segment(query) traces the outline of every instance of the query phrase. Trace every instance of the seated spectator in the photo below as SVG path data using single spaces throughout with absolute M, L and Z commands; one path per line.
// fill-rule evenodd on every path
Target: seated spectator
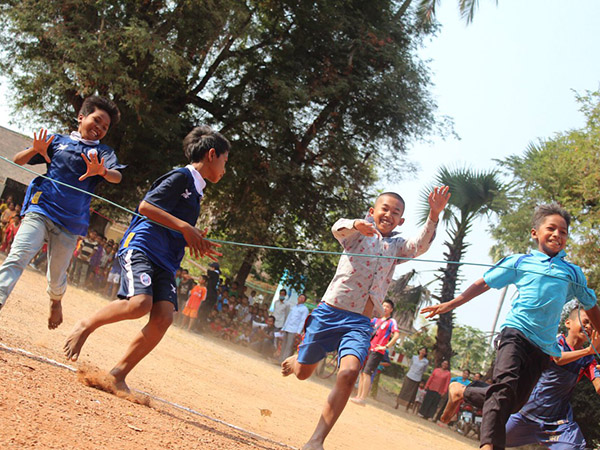
M 266 326 L 260 326 L 256 328 L 256 332 L 255 341 L 252 345 L 252 348 L 260 353 L 264 356 L 269 358 L 273 357 L 275 350 L 275 339 L 274 335 L 276 331 L 274 324 L 275 320 L 274 316 L 269 316 L 266 322 Z

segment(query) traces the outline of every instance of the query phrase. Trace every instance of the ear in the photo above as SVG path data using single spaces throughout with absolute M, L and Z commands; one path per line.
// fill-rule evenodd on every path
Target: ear
M 77 118 L 78 123 L 81 124 L 82 120 L 83 120 L 84 116 L 83 114 L 79 114 Z
M 404 221 L 405 223 L 405 218 L 401 218 L 398 225 L 399 226 L 403 225 Z
M 372 207 L 370 207 L 368 212 L 370 216 L 372 216 L 374 212 L 374 208 Z
M 536 241 L 538 241 L 537 234 L 537 230 L 534 228 L 532 228 L 531 231 L 531 237 Z

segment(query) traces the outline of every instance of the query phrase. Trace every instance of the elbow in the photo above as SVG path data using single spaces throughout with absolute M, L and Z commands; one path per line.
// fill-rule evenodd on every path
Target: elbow
M 144 200 L 139 204 L 138 209 L 139 213 L 143 215 L 147 215 L 150 211 L 151 209 L 151 205 L 145 201 Z

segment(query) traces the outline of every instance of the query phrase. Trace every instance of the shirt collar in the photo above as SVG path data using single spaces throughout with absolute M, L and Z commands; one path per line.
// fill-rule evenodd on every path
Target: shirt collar
M 190 171 L 194 179 L 194 184 L 197 191 L 200 196 L 203 196 L 203 189 L 205 188 L 206 184 L 205 180 L 203 178 L 199 172 L 190 164 L 185 167 Z
M 533 250 L 532 249 L 531 254 L 542 258 L 542 260 L 549 260 L 555 258 L 563 259 L 566 255 L 566 251 L 562 250 L 556 255 L 554 257 L 550 257 L 550 256 L 538 250 Z
M 75 141 L 81 142 L 86 145 L 99 145 L 100 141 L 98 140 L 89 140 L 83 139 L 81 134 L 77 131 L 72 131 L 70 135 L 70 138 Z

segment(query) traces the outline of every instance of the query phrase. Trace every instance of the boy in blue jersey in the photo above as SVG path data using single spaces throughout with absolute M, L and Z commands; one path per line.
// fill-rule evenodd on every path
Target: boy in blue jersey
M 195 227 L 200 211 L 200 203 L 207 180 L 216 183 L 223 177 L 230 148 L 229 140 L 205 125 L 192 130 L 183 141 L 184 152 L 189 162 L 188 166 L 170 171 L 155 181 L 139 206 L 137 212 L 145 217 L 135 216 L 121 242 L 118 256 L 122 268 L 119 295 L 121 299 L 110 303 L 90 317 L 79 322 L 65 342 L 64 351 L 68 359 L 77 361 L 86 338 L 100 326 L 124 320 L 136 319 L 150 313 L 148 323 L 133 340 L 123 357 L 110 372 L 116 389 L 127 391 L 126 376 L 160 341 L 173 321 L 173 315 L 177 308 L 177 293 L 175 275 L 188 245 L 193 256 L 221 256 L 214 249 L 220 246 L 205 239 L 206 232 Z
M 511 415 L 506 426 L 506 446 L 513 447 L 531 444 L 541 444 L 553 450 L 566 449 L 586 449 L 586 442 L 578 425 L 574 420 L 570 401 L 577 383 L 584 377 L 591 380 L 596 390 L 600 395 L 600 373 L 594 355 L 594 348 L 600 348 L 600 335 L 592 329 L 588 315 L 575 306 L 564 323 L 568 331 L 567 336 L 561 335 L 557 336 L 557 342 L 562 351 L 562 356 L 551 361 L 549 367 L 543 372 L 528 401 L 518 413 Z M 592 336 L 593 346 L 582 348 L 588 340 L 588 336 Z
M 51 300 L 48 327 L 52 330 L 62 323 L 62 313 L 61 300 L 67 288 L 67 270 L 79 236 L 86 236 L 90 217 L 89 209 L 91 197 L 87 192 L 92 193 L 100 182 L 105 181 L 118 184 L 121 180 L 120 170 L 125 167 L 119 164 L 113 149 L 100 143 L 111 125 L 118 123 L 121 114 L 115 104 L 108 100 L 97 96 L 85 98 L 78 115 L 78 130 L 68 135 L 48 135 L 47 130 L 41 129 L 39 135 L 34 135 L 33 146 L 16 154 L 13 159 L 16 164 L 47 164 L 47 178 L 37 177 L 29 185 L 22 209 L 23 221 L 12 245 L 10 253 L 0 268 L 0 308 L 3 306 L 25 268 L 47 241 L 48 247 L 47 291 Z M 83 192 L 55 183 L 53 179 L 78 188 Z
M 514 301 L 496 342 L 497 352 L 494 366 L 492 386 L 474 385 L 464 386 L 459 383 L 451 383 L 449 390 L 449 399 L 441 421 L 447 423 L 462 399 L 484 410 L 480 438 L 481 448 L 488 450 L 505 448 L 505 426 L 511 414 L 519 411 L 526 402 L 541 373 L 548 367 L 550 356 L 561 357 L 561 350 L 555 339 L 563 306 L 570 300 L 576 297 L 583 305 L 594 327 L 600 330 L 600 313 L 594 292 L 586 286 L 586 279 L 579 267 L 564 260 L 570 217 L 568 213 L 556 204 L 538 206 L 534 214 L 531 235 L 539 248 L 526 255 L 513 255 L 505 258 L 487 272 L 464 292 L 451 301 L 422 309 L 428 318 L 448 312 L 492 288 L 501 288 L 509 284 L 515 284 L 520 294 Z

